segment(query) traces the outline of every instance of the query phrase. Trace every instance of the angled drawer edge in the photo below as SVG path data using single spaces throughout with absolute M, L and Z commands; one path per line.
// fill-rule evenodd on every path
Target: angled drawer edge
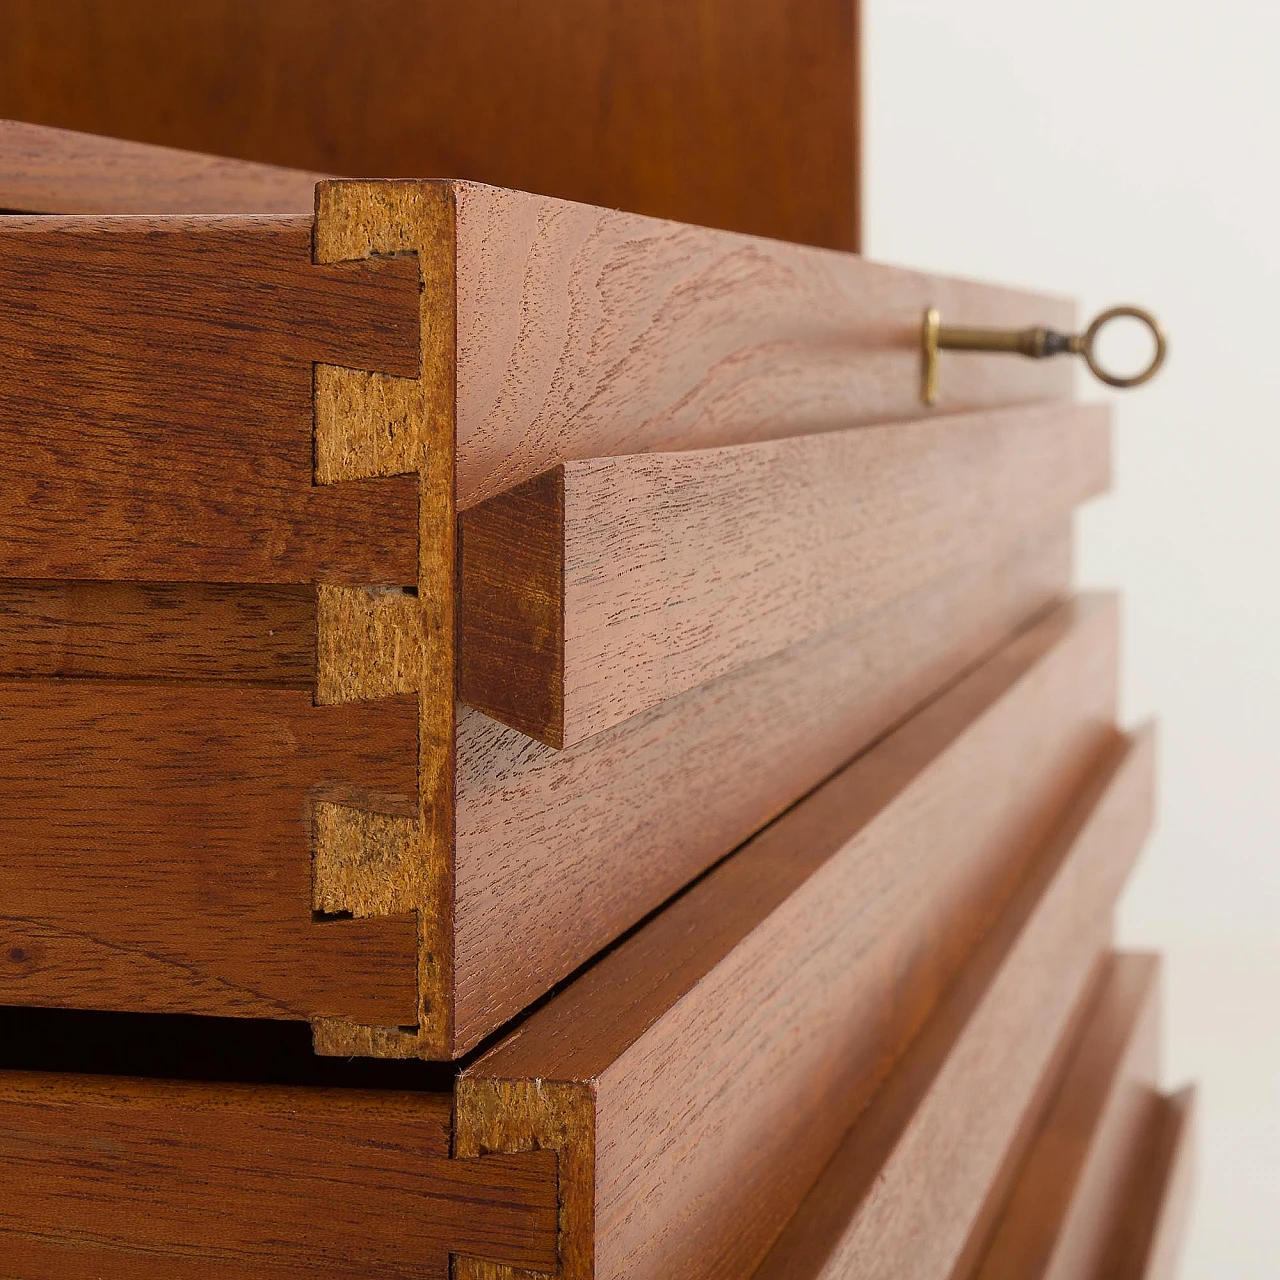
M 1151 955 L 1121 954 L 1112 957 L 1097 997 L 1080 1032 L 1062 1078 L 974 1276 L 975 1280 L 1089 1280 L 1108 1274 L 1124 1215 L 1125 1198 L 1117 1192 L 1131 1184 L 1143 1157 L 1146 1136 L 1155 1118 L 1157 1099 L 1159 1012 L 1159 960 Z
M 457 1140 L 460 1153 L 551 1146 L 561 1153 L 561 1236 L 566 1278 L 687 1274 L 748 1275 L 884 1076 L 884 1067 L 914 1035 L 976 939 L 992 924 L 1100 759 L 1114 747 L 1114 616 L 1110 600 L 1067 605 L 1019 637 L 767 828 L 578 978 L 460 1076 L 457 1088 Z M 1095 911 L 1098 926 L 1072 930 L 1066 953 L 1087 970 L 1101 945 L 1106 913 Z M 1133 844 L 1145 827 L 1145 810 L 1127 795 L 1117 820 Z M 1091 907 L 1112 897 L 1112 873 L 1097 888 Z M 483 1265 L 460 1264 L 462 1276 L 491 1276 Z
M 687 690 L 818 634 L 1018 541 L 1106 490 L 1110 477 L 1109 411 L 1103 406 L 1027 406 L 723 448 L 571 462 L 462 513 L 459 528 L 460 631 L 459 696 L 463 701 L 556 748 L 571 745 Z
M 1006 1153 L 1039 1097 L 1041 1078 L 1063 1060 L 1093 1004 L 1098 962 L 1109 941 L 1111 909 L 1149 828 L 1152 808 L 1153 740 L 1149 730 L 1111 749 L 1075 800 L 1011 903 L 964 964 L 936 1009 L 842 1142 L 755 1276 L 755 1280 L 831 1280 L 848 1275 L 890 1278 L 903 1275 L 951 1280 L 994 1184 L 1001 1178 Z

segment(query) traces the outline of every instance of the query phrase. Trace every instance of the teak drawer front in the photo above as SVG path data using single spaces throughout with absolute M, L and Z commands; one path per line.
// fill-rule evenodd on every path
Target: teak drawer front
M 1118 1275 L 1124 1226 L 1133 1209 L 1126 1191 L 1135 1184 L 1148 1155 L 1146 1147 L 1162 1107 L 1157 1094 L 1159 1011 L 1158 961 L 1152 956 L 1130 954 L 1112 957 L 1045 1116 L 978 1267 L 972 1274 L 977 1280 L 1094 1280 Z
M 0 871 L 0 1003 L 315 1020 L 321 1049 L 450 1057 L 471 1048 L 784 809 L 1068 589 L 1068 530 L 1060 524 L 999 556 L 948 576 L 822 636 L 680 697 L 572 749 L 556 753 L 475 712 L 463 712 L 457 731 L 457 843 L 439 851 L 394 839 L 417 828 L 419 711 L 411 695 L 316 707 L 305 688 L 232 686 L 217 680 L 211 635 L 236 645 L 242 671 L 294 685 L 299 651 L 315 633 L 314 604 L 274 587 L 277 598 L 242 597 L 240 610 L 214 585 L 179 598 L 165 586 L 43 582 L 0 586 L 0 687 L 0 836 L 7 853 Z M 121 675 L 129 662 L 163 682 L 22 678 L 74 672 Z
M 725 445 L 919 415 L 919 327 L 926 306 L 981 324 L 1071 323 L 1069 303 L 867 263 L 860 257 L 681 225 L 465 183 L 321 183 L 315 215 L 6 216 L 0 219 L 0 354 L 9 373 L 0 392 L 0 431 L 11 466 L 0 515 L 0 575 L 415 584 L 417 516 L 412 477 L 422 474 L 431 516 L 474 504 L 568 459 Z M 979 355 L 949 367 L 943 411 L 1069 397 L 1070 369 Z
M 944 995 L 842 1142 L 755 1276 L 755 1280 L 834 1280 L 852 1275 L 878 1280 L 958 1280 L 972 1274 L 973 1238 L 989 1231 L 989 1204 L 1002 1198 L 1011 1158 L 1038 1117 L 1093 1002 L 1099 960 L 1109 943 L 1111 910 L 1152 822 L 1154 772 L 1153 734 L 1149 729 L 1111 748 L 998 920 L 965 961 Z
M 451 1255 L 479 1254 L 496 1263 L 550 1273 L 556 1268 L 556 1163 L 551 1152 L 450 1159 L 451 1098 L 441 1094 L 174 1082 L 0 1071 L 0 1275 L 30 1280 L 93 1276 L 102 1280 L 296 1280 L 322 1275 L 333 1280 L 449 1280 Z
M 460 624 L 459 698 L 551 746 L 568 746 L 698 685 L 806 639 L 1018 540 L 1106 489 L 1110 480 L 1107 410 L 1062 405 L 987 412 L 724 448 L 572 462 L 462 513 L 459 530 Z
M 964 957 L 1009 898 L 1098 760 L 1114 746 L 1114 605 L 1102 598 L 1065 607 L 1032 628 L 780 818 L 540 1009 L 458 1078 L 457 1139 L 459 1153 L 554 1146 L 560 1155 L 562 1257 L 565 1278 L 748 1276 L 884 1075 L 885 1068 L 921 1025 Z M 1070 956 L 1102 946 L 1105 912 L 1095 925 L 1073 914 Z M 463 1276 L 494 1274 L 466 1263 Z

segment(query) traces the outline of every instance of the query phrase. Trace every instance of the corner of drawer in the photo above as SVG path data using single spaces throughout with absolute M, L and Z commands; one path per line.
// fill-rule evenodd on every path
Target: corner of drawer
M 537 1150 L 555 1151 L 557 1159 L 559 1280 L 590 1280 L 594 1273 L 595 1159 L 595 1091 L 592 1082 L 488 1078 L 467 1072 L 458 1078 L 455 1096 L 455 1157 L 464 1158 L 493 1153 L 515 1154 Z M 540 1273 L 510 1270 L 479 1258 L 455 1257 L 454 1280 L 538 1280 Z
M 318 264 L 406 254 L 414 255 L 419 263 L 420 374 L 414 379 L 325 364 L 315 366 L 315 483 L 330 484 L 345 480 L 415 473 L 440 481 L 448 470 L 448 500 L 452 517 L 452 453 L 455 383 L 456 280 L 456 214 L 451 183 L 426 181 L 331 180 L 317 184 L 312 256 Z

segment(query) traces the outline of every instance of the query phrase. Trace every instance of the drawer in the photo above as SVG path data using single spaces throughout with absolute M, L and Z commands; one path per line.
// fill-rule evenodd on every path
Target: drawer
M 458 719 L 452 895 L 418 883 L 420 846 L 412 843 L 419 716 L 412 695 L 319 707 L 305 688 L 102 679 L 136 651 L 137 617 L 116 585 L 23 585 L 6 618 L 39 616 L 38 641 L 9 645 L 19 669 L 5 680 L 0 716 L 0 836 L 9 852 L 0 876 L 6 900 L 0 1003 L 316 1020 L 319 1043 L 349 1053 L 355 1026 L 413 1027 L 423 1002 L 445 999 L 457 1038 L 441 1047 L 403 1038 L 391 1050 L 446 1054 L 472 1046 L 747 837 L 1067 588 L 1070 562 L 1065 529 L 1057 529 L 810 641 L 688 693 L 565 752 L 546 748 L 472 710 Z M 146 650 L 161 678 L 191 657 L 192 647 L 173 641 Z M 413 914 L 429 888 L 445 901 L 425 939 Z M 261 622 L 223 614 L 202 644 Z M 84 679 L 31 679 L 52 658 Z M 452 970 L 421 962 L 439 948 L 452 957 Z M 137 587 L 149 609 L 164 594 Z M 382 1041 L 366 1040 L 353 1048 L 383 1051 Z
M 887 1080 L 860 1114 L 755 1275 L 755 1280 L 831 1280 L 842 1276 L 947 1279 L 971 1275 L 998 1206 L 1044 1112 L 1045 1102 L 1094 1007 L 1100 961 L 1110 942 L 1111 910 L 1151 823 L 1154 767 L 1152 733 L 1146 729 L 1108 752 L 1000 917 L 970 955 Z
M 449 1094 L 202 1083 L 0 1071 L 0 1140 L 5 1152 L 0 1187 L 0 1274 L 34 1280 L 90 1275 L 105 1280 L 301 1280 L 306 1277 L 448 1280 L 451 1254 L 476 1253 L 502 1265 L 546 1273 L 556 1267 L 556 1160 L 548 1151 L 460 1160 L 450 1156 L 452 1102 Z
M 1128 954 L 1111 958 L 1052 1098 L 976 1268 L 963 1272 L 980 1280 L 1055 1278 L 1061 1280 L 1172 1275 L 1187 1179 L 1190 1094 L 1168 1099 L 1158 1092 L 1159 964 L 1155 956 Z
M 1110 722 L 1109 607 L 1098 602 L 1069 607 L 1015 641 L 778 820 L 539 1010 L 461 1076 L 456 1090 L 460 1152 L 554 1148 L 560 1151 L 562 1255 L 566 1277 L 749 1276 L 959 969 L 1033 866 L 1074 798 L 1116 743 Z M 1113 810 L 1092 793 L 1079 804 L 1118 840 L 1103 843 L 1108 868 L 1071 892 L 1050 951 L 1033 962 L 1044 1010 L 1069 1010 L 1105 938 L 1108 909 L 1147 825 L 1149 760 L 1124 771 Z M 965 1106 L 944 1112 L 952 1125 L 966 1124 Z M 982 1044 L 1011 1042 L 984 1032 Z
M 1027 1016 L 1065 1020 L 1105 939 L 1109 909 L 1148 825 L 1151 752 L 1147 738 L 1122 742 L 1113 727 L 1115 606 L 1103 598 L 1061 607 L 1011 642 L 776 821 L 582 973 L 461 1073 L 409 1063 L 365 1063 L 369 1069 L 445 1073 L 436 1093 L 60 1077 L 19 1071 L 0 1075 L 0 1132 L 9 1151 L 0 1203 L 0 1241 L 31 1277 L 54 1276 L 70 1257 L 99 1276 L 290 1276 L 323 1262 L 329 1275 L 428 1276 L 482 1277 L 555 1270 L 563 1277 L 749 1276 L 773 1246 L 853 1122 L 922 1077 L 912 1062 L 969 1038 L 987 1048 L 947 1053 L 928 1124 L 962 1124 L 974 1070 L 1006 1070 L 1008 1045 L 1024 1045 L 999 1083 L 1029 1075 L 1051 1046 L 1025 1034 Z M 881 1179 L 898 1188 L 900 1155 L 886 1149 Z M 148 1212 L 130 1209 L 145 1184 Z
M 928 303 L 976 323 L 1070 322 L 1069 303 L 879 266 L 862 259 L 461 183 L 345 182 L 319 185 L 313 213 L 0 218 L 0 349 L 12 374 L 0 390 L 0 429 L 14 462 L 0 504 L 1 828 L 9 848 L 0 1000 L 14 1003 L 309 1020 L 321 1053 L 454 1058 L 470 1051 L 1066 591 L 1070 510 L 1108 483 L 1108 434 L 1102 413 L 1066 405 L 1071 372 L 1057 364 L 950 354 L 938 414 L 919 405 L 919 316 Z M 662 606 L 678 584 L 682 603 L 660 627 L 661 661 L 642 671 L 623 628 L 589 622 Z M 576 480 L 608 473 L 616 503 L 644 476 L 660 478 L 630 510 L 630 543 L 598 545 L 611 512 Z M 564 492 L 518 540 L 493 534 L 522 491 Z M 776 494 L 822 472 L 838 472 L 806 520 L 782 520 Z M 690 483 L 707 509 L 706 539 L 670 553 Z M 789 602 L 771 622 L 755 589 Z

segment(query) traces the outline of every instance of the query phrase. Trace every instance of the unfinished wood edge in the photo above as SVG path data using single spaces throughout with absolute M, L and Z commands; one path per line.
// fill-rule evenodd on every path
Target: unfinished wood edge
M 565 619 L 565 468 L 560 465 L 460 513 L 458 522 L 459 600 L 459 700 L 556 750 L 565 746 L 564 661 Z
M 316 483 L 422 472 L 426 453 L 439 445 L 446 420 L 451 441 L 454 398 L 455 262 L 455 214 L 452 186 L 445 182 L 330 180 L 316 184 L 313 253 L 316 263 L 332 263 L 403 254 L 416 254 L 419 262 L 421 347 L 419 377 L 412 379 L 317 363 L 314 383 Z
M 424 1050 L 424 1040 L 421 1028 L 405 1027 L 377 1027 L 354 1023 L 343 1018 L 318 1016 L 310 1020 L 313 1052 L 319 1056 L 342 1057 L 361 1057 L 387 1059 L 419 1059 L 440 1056 Z
M 315 801 L 312 807 L 314 846 L 312 867 L 313 911 L 322 915 L 364 917 L 397 915 L 418 910 L 430 897 L 429 887 L 423 883 L 424 861 L 420 855 L 421 831 L 418 819 L 369 811 L 339 802 Z
M 593 1083 L 473 1078 L 465 1074 L 458 1079 L 455 1094 L 455 1157 L 466 1158 L 493 1152 L 516 1153 L 533 1150 L 552 1150 L 557 1154 L 559 1280 L 590 1280 L 594 1275 L 595 1154 L 595 1092 Z M 537 1280 L 541 1273 L 501 1265 L 483 1259 L 459 1256 L 454 1259 L 454 1280 Z
M 415 380 L 318 364 L 314 381 L 315 482 L 321 485 L 415 472 L 419 476 L 418 580 L 398 590 L 318 586 L 316 700 L 337 704 L 415 693 L 419 709 L 417 818 L 399 818 L 321 801 L 314 807 L 313 882 L 315 910 L 325 915 L 417 914 L 419 1027 L 412 1029 L 368 1027 L 321 1017 L 312 1024 L 316 1052 L 439 1059 L 453 1057 L 452 934 L 453 759 L 455 692 L 455 442 L 456 220 L 452 185 L 444 182 L 334 180 L 316 186 L 313 257 L 320 264 L 400 254 L 416 254 L 420 281 L 420 375 Z
M 324 485 L 373 476 L 386 477 L 416 473 L 420 469 L 423 447 L 421 430 L 422 392 L 419 380 L 319 363 L 313 366 L 314 429 L 314 483 Z
M 417 596 L 400 588 L 356 587 L 320 584 L 317 589 L 315 701 L 319 704 L 337 704 L 420 692 L 427 647 L 423 615 Z

